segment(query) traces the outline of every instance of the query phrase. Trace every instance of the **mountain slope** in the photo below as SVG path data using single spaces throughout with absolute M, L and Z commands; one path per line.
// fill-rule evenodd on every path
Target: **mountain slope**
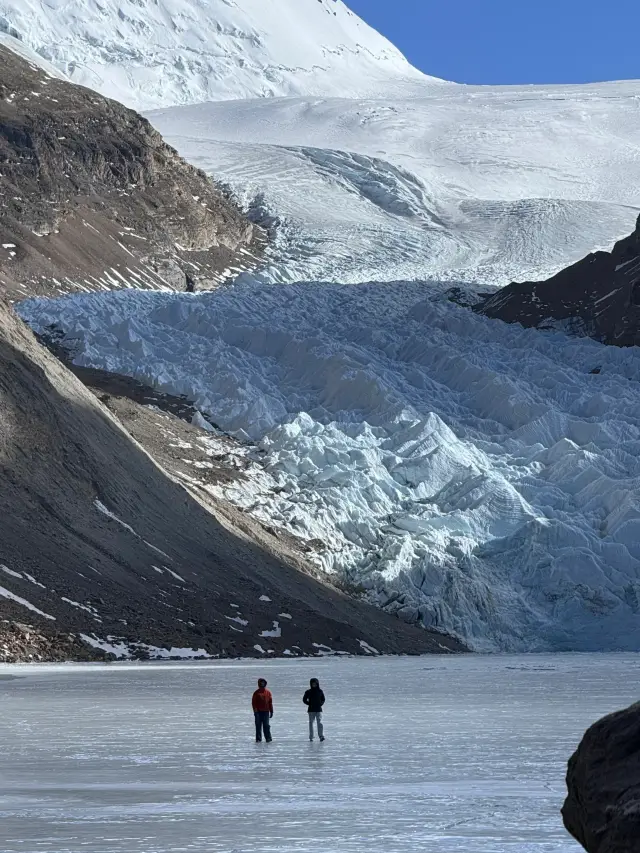
M 126 651 L 129 643 L 180 649 L 189 656 L 193 647 L 209 654 L 264 654 L 292 649 L 292 653 L 318 653 L 315 643 L 346 651 L 362 652 L 361 641 L 384 651 L 428 651 L 452 644 L 405 625 L 364 605 L 356 604 L 298 570 L 277 554 L 255 545 L 227 519 L 219 521 L 152 461 L 87 389 L 38 343 L 4 303 L 0 303 L 0 510 L 3 519 L 0 546 L 0 607 L 3 619 L 34 623 L 39 631 L 84 634 L 94 645 Z
M 186 289 L 186 271 L 194 278 L 216 280 L 235 258 L 260 250 L 260 234 L 202 173 L 182 161 L 141 116 L 91 91 L 55 77 L 0 44 L 0 194 L 4 204 L 0 213 L 0 283 L 14 300 L 30 293 L 54 294 L 127 286 L 157 289 Z
M 402 86 L 429 80 L 410 66 L 398 50 L 350 11 L 341 0 L 157 0 L 153 3 L 141 3 L 136 0 L 104 0 L 100 4 L 83 0 L 0 0 L 0 29 L 16 37 L 63 71 L 69 78 L 138 109 L 219 99 L 309 94 L 315 95 L 346 94 L 357 96 L 374 93 L 384 84 Z
M 634 233 L 616 244 L 610 253 L 600 252 L 590 255 L 546 281 L 511 284 L 484 302 L 480 310 L 488 316 L 528 326 L 545 327 L 562 324 L 573 332 L 587 335 L 605 343 L 621 346 L 640 346 L 640 218 Z

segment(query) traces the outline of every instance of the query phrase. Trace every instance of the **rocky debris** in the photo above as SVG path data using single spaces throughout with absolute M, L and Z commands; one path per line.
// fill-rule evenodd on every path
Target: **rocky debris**
M 42 345 L 6 304 L 0 303 L 0 514 L 3 520 L 0 541 L 0 619 L 33 624 L 39 633 L 83 636 L 103 651 L 137 648 L 142 652 L 164 648 L 169 656 L 213 655 L 220 656 L 316 655 L 330 650 L 361 654 L 371 647 L 387 653 L 447 652 L 464 650 L 456 640 L 407 625 L 318 581 L 305 572 L 276 538 L 240 523 L 240 514 L 217 512 L 162 469 L 96 397 Z M 138 411 L 156 412 L 134 403 Z
M 78 661 L 106 660 L 105 653 L 90 647 L 76 636 L 71 634 L 57 633 L 46 635 L 32 625 L 2 620 L 0 624 L 0 663 L 64 662 L 69 660 Z
M 488 298 L 475 309 L 491 317 L 529 327 L 563 327 L 574 333 L 592 337 L 601 342 L 619 346 L 634 346 L 640 344 L 640 218 L 634 233 L 616 244 L 611 252 L 595 252 L 544 282 L 512 283 Z
M 562 810 L 565 827 L 590 853 L 635 853 L 640 850 L 640 702 L 622 711 L 610 715 L 596 723 L 587 731 L 579 747 L 569 762 L 567 777 L 568 794 Z
M 254 265 L 264 246 L 264 236 L 205 174 L 186 163 L 139 114 L 92 91 L 53 76 L 0 44 L 0 282 L 12 300 L 31 295 L 57 296 L 65 292 L 132 287 L 175 290 L 198 289 L 216 285 L 230 266 L 240 269 Z

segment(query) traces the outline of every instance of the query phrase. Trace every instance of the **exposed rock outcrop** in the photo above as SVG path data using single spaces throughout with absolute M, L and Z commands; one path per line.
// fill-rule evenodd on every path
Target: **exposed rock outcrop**
M 640 345 L 640 218 L 634 233 L 616 244 L 611 252 L 596 252 L 544 282 L 513 283 L 491 296 L 477 309 L 488 316 L 530 327 L 542 327 L 562 324 L 570 331 L 592 337 L 604 343 L 620 346 Z
M 263 246 L 263 236 L 203 173 L 186 163 L 139 114 L 97 93 L 55 77 L 0 44 L 0 282 L 12 300 L 36 294 L 55 296 L 65 292 L 131 287 L 187 290 L 187 272 L 195 288 L 213 285 L 229 265 L 244 266 Z
M 569 761 L 567 780 L 568 794 L 562 812 L 566 829 L 591 853 L 635 853 L 640 850 L 640 702 L 625 710 L 610 715 L 596 723 L 588 730 L 576 752 Z
M 105 653 L 88 645 L 75 635 L 51 632 L 47 636 L 30 624 L 1 620 L 0 625 L 0 663 L 64 662 L 69 660 L 84 661 L 105 660 Z
M 15 622 L 28 622 L 45 638 L 67 635 L 92 637 L 94 643 L 153 656 L 153 647 L 215 655 L 317 654 L 331 649 L 361 654 L 371 646 L 382 652 L 417 652 L 459 650 L 456 641 L 409 626 L 384 613 L 353 600 L 309 576 L 266 536 L 259 542 L 230 515 L 217 515 L 162 470 L 88 389 L 36 340 L 8 306 L 0 302 L 0 593 L 0 618 Z

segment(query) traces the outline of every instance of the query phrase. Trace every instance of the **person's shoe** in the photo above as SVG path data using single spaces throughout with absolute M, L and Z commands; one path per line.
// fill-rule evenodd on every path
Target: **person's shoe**
M 256 739 L 256 743 L 261 743 L 262 741 L 262 739 Z
M 266 741 L 267 743 L 271 743 L 272 742 L 272 738 L 267 738 Z
M 314 740 L 313 736 L 312 738 L 311 736 L 309 739 L 310 742 L 313 742 Z
M 325 741 L 325 737 L 323 736 L 321 736 L 320 739 L 321 742 L 324 742 Z

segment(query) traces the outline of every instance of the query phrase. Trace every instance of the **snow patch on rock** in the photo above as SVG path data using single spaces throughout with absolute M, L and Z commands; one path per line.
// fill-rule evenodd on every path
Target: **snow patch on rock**
M 20 605 L 45 618 L 48 620 L 55 621 L 55 617 L 44 612 L 27 600 L 0 586 L 0 596 Z

